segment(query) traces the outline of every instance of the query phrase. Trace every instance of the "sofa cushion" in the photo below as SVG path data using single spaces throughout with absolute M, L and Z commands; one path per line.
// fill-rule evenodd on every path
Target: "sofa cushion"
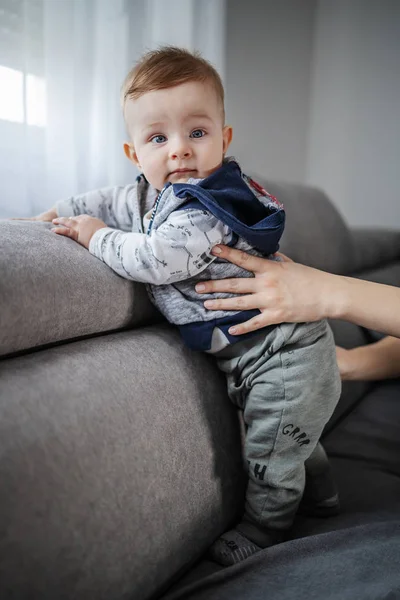
M 164 596 L 162 600 L 321 600 L 397 600 L 400 582 L 399 567 L 400 521 L 393 520 L 385 523 L 376 523 L 308 537 L 277 545 L 257 553 L 241 563 L 197 579 L 195 573 Z
M 347 417 L 343 419 L 325 439 L 325 446 L 330 455 L 368 463 L 371 468 L 396 476 L 400 484 L 400 441 L 399 430 L 400 414 L 399 391 L 400 381 L 388 381 L 375 384 L 362 400 Z
M 237 413 L 227 396 L 224 376 L 216 370 L 210 356 L 187 351 L 178 333 L 165 324 L 77 341 L 0 361 L 0 478 L 2 489 L 0 496 L 0 598 L 28 598 L 46 600 L 65 598 L 78 600 L 147 599 L 203 553 L 212 542 L 238 518 L 243 509 L 244 480 Z
M 349 229 L 338 211 L 326 195 L 321 190 L 308 186 L 285 183 L 278 183 L 255 176 L 257 180 L 284 205 L 287 217 L 285 229 L 279 249 L 295 261 L 334 273 L 343 274 L 350 273 L 353 269 L 353 239 Z
M 159 314 L 150 303 L 143 285 L 130 282 L 116 275 L 110 268 L 90 254 L 85 248 L 68 238 L 51 233 L 51 223 L 24 221 L 2 221 L 0 223 L 0 356 L 56 342 L 137 325 L 159 318 Z

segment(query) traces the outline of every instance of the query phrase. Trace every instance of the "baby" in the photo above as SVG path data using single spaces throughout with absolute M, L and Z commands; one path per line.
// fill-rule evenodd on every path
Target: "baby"
M 226 374 L 229 397 L 243 412 L 246 429 L 245 451 L 249 477 L 244 515 L 240 523 L 216 541 L 211 550 L 212 557 L 223 565 L 234 564 L 260 549 L 279 543 L 292 523 L 304 491 L 306 461 L 311 455 L 318 465 L 323 464 L 325 456 L 317 441 L 339 398 L 341 388 L 332 334 L 326 322 L 272 326 L 238 337 L 234 335 L 234 326 L 258 314 L 258 310 L 235 312 L 209 312 L 204 307 L 204 298 L 195 291 L 195 284 L 202 280 L 249 276 L 248 272 L 211 254 L 214 245 L 221 243 L 273 259 L 284 228 L 284 209 L 278 201 L 242 172 L 236 161 L 225 157 L 232 138 L 232 128 L 225 124 L 223 85 L 215 69 L 200 56 L 179 48 L 167 47 L 147 53 L 129 73 L 123 86 L 122 103 L 130 141 L 124 144 L 125 155 L 142 171 L 133 185 L 94 191 L 58 202 L 55 207 L 37 218 L 53 221 L 56 234 L 67 236 L 80 243 L 122 277 L 146 284 L 152 301 L 170 322 L 178 326 L 185 342 L 192 349 L 213 354 L 220 369 Z M 338 504 L 333 483 L 322 494 L 315 511 L 336 512 Z

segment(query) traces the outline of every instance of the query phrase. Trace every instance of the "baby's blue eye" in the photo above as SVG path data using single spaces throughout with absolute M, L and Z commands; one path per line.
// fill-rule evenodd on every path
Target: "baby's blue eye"
M 151 141 L 157 144 L 160 144 L 166 141 L 166 137 L 164 135 L 160 135 L 160 134 L 151 138 Z
M 199 129 L 196 130 L 195 130 L 191 133 L 191 137 L 196 138 L 200 138 L 204 136 L 205 134 L 205 133 L 203 130 Z

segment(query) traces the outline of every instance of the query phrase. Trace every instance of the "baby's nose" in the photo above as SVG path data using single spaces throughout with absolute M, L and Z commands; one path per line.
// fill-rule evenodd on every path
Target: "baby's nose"
M 189 143 L 185 140 L 181 139 L 183 140 L 178 140 L 172 145 L 171 150 L 171 158 L 177 159 L 178 158 L 186 158 L 190 157 L 191 153 L 191 149 Z

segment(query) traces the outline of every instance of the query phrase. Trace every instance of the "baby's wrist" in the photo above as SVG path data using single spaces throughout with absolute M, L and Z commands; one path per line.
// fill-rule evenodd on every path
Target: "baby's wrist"
M 111 228 L 105 227 L 98 229 L 92 234 L 88 243 L 87 248 L 91 254 L 101 259 L 101 243 L 106 230 L 108 230 Z

